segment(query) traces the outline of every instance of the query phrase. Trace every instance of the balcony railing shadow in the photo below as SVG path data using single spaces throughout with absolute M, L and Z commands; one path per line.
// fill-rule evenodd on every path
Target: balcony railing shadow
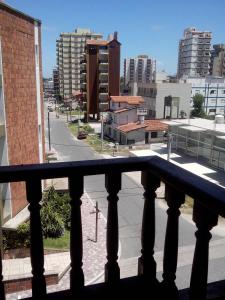
M 32 281 L 32 299 L 100 299 L 128 297 L 139 297 L 149 299 L 207 299 L 207 289 L 211 299 L 219 299 L 225 290 L 223 282 L 207 284 L 209 247 L 211 236 L 210 230 L 217 225 L 218 215 L 225 217 L 225 190 L 205 180 L 158 157 L 142 157 L 137 158 L 131 158 L 60 163 L 48 164 L 0 167 L 0 183 L 6 182 L 25 181 L 30 214 L 31 251 Z M 67 177 L 69 182 L 69 191 L 71 199 L 71 231 L 70 252 L 71 260 L 70 283 L 70 290 L 47 294 L 44 273 L 44 261 L 43 242 L 40 215 L 42 192 L 41 182 L 45 179 Z M 105 174 L 105 185 L 108 195 L 107 237 L 106 238 L 107 262 L 105 266 L 105 282 L 88 286 L 84 286 L 85 280 L 82 265 L 83 246 L 82 240 L 81 198 L 84 188 L 84 176 L 96 174 Z M 118 194 L 121 188 L 121 178 L 122 172 L 142 171 L 141 183 L 144 189 L 144 204 L 142 224 L 141 242 L 142 246 L 141 255 L 138 260 L 137 276 L 124 279 L 120 279 L 120 269 L 118 263 L 118 251 L 119 239 L 117 203 L 119 199 Z M 179 291 L 175 282 L 178 256 L 178 239 L 180 207 L 185 202 L 185 195 L 188 195 L 194 199 L 193 218 L 197 228 L 196 235 L 196 242 L 189 289 Z M 156 191 L 161 181 L 165 183 L 165 197 L 168 207 L 167 227 L 165 237 L 163 265 L 163 279 L 160 283 L 156 278 L 156 262 L 154 258 L 155 228 L 155 207 Z M 4 285 L 2 273 L 2 261 L 0 256 L 0 299 L 5 299 Z

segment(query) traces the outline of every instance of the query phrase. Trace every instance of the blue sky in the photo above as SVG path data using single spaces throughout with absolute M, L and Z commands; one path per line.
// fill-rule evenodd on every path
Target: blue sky
M 207 0 L 203 1 L 191 0 L 187 1 L 181 0 L 129 0 L 85 0 L 81 1 L 67 0 L 5 0 L 6 3 L 42 21 L 42 32 L 43 76 L 51 76 L 53 66 L 55 65 L 56 59 L 55 41 L 61 32 L 70 32 L 79 27 L 85 27 L 89 28 L 93 31 L 102 33 L 106 39 L 108 34 L 115 31 L 119 32 L 119 40 L 122 44 L 121 53 L 121 67 L 123 64 L 123 58 L 128 57 L 136 56 L 140 54 L 148 54 L 158 60 L 158 69 L 165 70 L 172 74 L 176 72 L 177 65 L 178 41 L 182 37 L 183 31 L 186 27 L 194 26 L 201 30 L 208 30 L 212 31 L 213 35 L 212 43 L 225 43 L 225 0 Z

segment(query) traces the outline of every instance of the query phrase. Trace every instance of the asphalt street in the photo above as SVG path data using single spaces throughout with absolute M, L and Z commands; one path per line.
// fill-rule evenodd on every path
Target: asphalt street
M 119 231 L 121 246 L 121 258 L 123 259 L 138 256 L 140 255 L 141 244 L 140 240 L 141 234 L 141 227 L 143 207 L 143 191 L 142 186 L 138 184 L 127 175 L 123 174 L 122 177 L 122 188 L 119 194 L 118 210 L 119 214 Z M 54 112 L 50 113 L 50 121 L 51 143 L 53 148 L 57 151 L 60 161 L 73 161 L 98 159 L 102 157 L 93 151 L 85 142 L 75 139 L 68 129 L 65 121 L 65 117 L 57 119 Z M 93 201 L 98 201 L 99 207 L 104 216 L 107 217 L 107 193 L 104 186 L 104 175 L 97 175 L 93 176 L 87 176 L 85 179 L 85 190 Z M 165 233 L 166 219 L 167 219 L 165 210 L 160 207 L 156 204 L 156 230 L 155 251 L 161 251 L 163 248 Z M 187 245 L 194 244 L 195 240 L 194 235 L 195 228 L 188 222 L 181 218 L 180 221 L 180 245 L 184 246 Z

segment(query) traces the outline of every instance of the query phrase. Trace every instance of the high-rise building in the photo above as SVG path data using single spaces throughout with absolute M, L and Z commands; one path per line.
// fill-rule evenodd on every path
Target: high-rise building
M 218 45 L 213 45 L 213 49 L 211 52 L 211 56 L 210 73 L 211 75 L 216 76 L 225 77 L 225 44 L 216 44 Z
M 195 27 L 191 27 L 184 30 L 184 37 L 180 40 L 179 44 L 178 67 L 177 75 L 179 79 L 183 76 L 196 76 L 203 77 L 209 74 L 210 62 L 210 49 L 212 34 L 210 31 L 198 31 Z
M 43 93 L 42 76 L 41 51 L 41 22 L 1 2 L 0 5 L 0 165 L 11 165 L 41 163 L 45 160 L 44 133 Z M 0 199 L 3 209 L 2 216 L 4 221 L 18 214 L 21 210 L 27 206 L 25 183 L 17 182 L 9 184 L 5 183 L 0 185 Z
M 155 70 L 155 61 L 151 58 L 150 58 L 146 55 L 140 55 L 135 58 L 130 58 L 124 59 L 124 81 L 125 87 L 130 83 L 139 82 L 144 83 L 148 83 L 152 81 L 153 79 L 153 73 Z
M 83 55 L 87 39 L 92 39 L 97 40 L 102 38 L 102 34 L 93 33 L 90 29 L 85 29 L 77 28 L 74 32 L 68 33 L 61 33 L 59 38 L 56 42 L 57 59 L 57 63 L 59 75 L 59 91 L 62 98 L 67 97 L 72 95 L 73 91 L 80 90 L 80 66 L 81 56 Z
M 84 94 L 84 100 L 86 103 L 87 116 L 92 115 L 96 115 L 99 119 L 99 113 L 108 110 L 108 99 L 110 95 L 117 96 L 120 94 L 120 44 L 117 39 L 117 33 L 114 33 L 113 39 L 108 41 L 102 40 L 87 40 L 86 50 L 81 63 L 81 89 Z
M 54 68 L 53 71 L 53 84 L 54 96 L 57 102 L 59 101 L 59 94 L 60 96 L 59 89 L 59 75 L 58 68 Z

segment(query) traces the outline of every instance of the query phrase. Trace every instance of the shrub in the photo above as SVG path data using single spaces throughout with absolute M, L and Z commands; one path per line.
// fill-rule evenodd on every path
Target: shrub
M 3 249 L 5 250 L 9 249 L 24 248 L 28 248 L 30 245 L 30 227 L 29 222 L 25 223 L 20 224 L 16 230 L 3 230 Z
M 45 193 L 43 198 L 44 202 L 43 206 L 47 204 L 51 206 L 51 209 L 55 212 L 57 212 L 62 219 L 64 223 L 65 228 L 69 230 L 70 228 L 71 209 L 70 202 L 70 198 L 68 193 L 62 194 L 64 195 L 60 195 L 55 191 L 54 187 L 50 187 L 48 191 Z
M 63 234 L 65 230 L 63 219 L 60 216 L 56 211 L 54 211 L 50 204 L 46 203 L 42 206 L 41 213 L 41 220 L 43 236 L 46 238 L 48 237 L 51 238 L 57 238 L 63 235 Z
M 88 133 L 94 133 L 94 129 L 88 124 L 85 124 L 82 126 L 84 131 Z

